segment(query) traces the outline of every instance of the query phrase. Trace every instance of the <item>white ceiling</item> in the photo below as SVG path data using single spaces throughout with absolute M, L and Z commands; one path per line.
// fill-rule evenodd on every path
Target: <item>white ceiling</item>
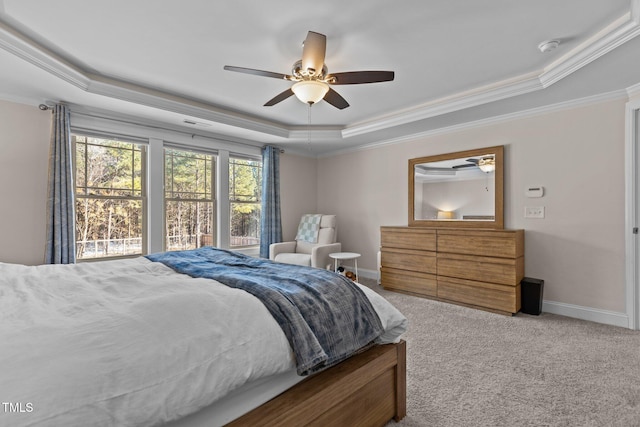
M 319 2 L 262 1 L 148 0 L 111 0 L 104 2 L 81 0 L 0 0 L 0 98 L 32 104 L 63 101 L 71 105 L 73 111 L 169 127 L 259 145 L 270 143 L 314 156 L 396 139 L 452 125 L 629 88 L 640 81 L 640 0 L 477 0 L 457 3 L 449 0 L 422 0 L 353 2 L 330 0 Z M 393 70 L 397 78 L 392 82 L 334 87 L 351 105 L 341 111 L 324 102 L 309 107 L 292 97 L 270 108 L 261 105 L 291 85 L 287 81 L 223 71 L 224 64 L 289 74 L 302 52 L 301 43 L 310 29 L 327 35 L 326 64 L 330 72 L 369 70 Z M 549 53 L 540 53 L 538 43 L 551 39 L 559 39 L 561 47 Z M 195 126 L 183 125 L 184 118 L 200 123 Z

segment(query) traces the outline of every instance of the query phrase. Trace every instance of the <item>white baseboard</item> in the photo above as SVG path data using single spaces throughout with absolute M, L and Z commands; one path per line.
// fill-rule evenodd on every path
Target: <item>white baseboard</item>
M 379 276 L 379 274 L 378 270 L 374 270 L 358 268 L 358 274 L 362 277 L 370 279 L 377 280 Z
M 552 301 L 543 300 L 542 312 L 545 312 L 599 323 L 627 328 L 629 328 L 629 320 L 627 314 L 588 307 L 574 305 Z
M 583 320 L 620 327 L 629 328 L 629 319 L 626 313 L 617 312 L 557 302 L 553 301 L 543 300 L 542 311 L 545 312 Z M 378 280 L 378 270 L 359 269 L 359 275 L 366 278 Z

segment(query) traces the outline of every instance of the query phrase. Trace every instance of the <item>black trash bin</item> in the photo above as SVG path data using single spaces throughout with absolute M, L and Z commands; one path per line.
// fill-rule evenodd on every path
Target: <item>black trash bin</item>
M 534 315 L 541 315 L 542 307 L 544 280 L 525 277 L 521 282 L 521 312 Z

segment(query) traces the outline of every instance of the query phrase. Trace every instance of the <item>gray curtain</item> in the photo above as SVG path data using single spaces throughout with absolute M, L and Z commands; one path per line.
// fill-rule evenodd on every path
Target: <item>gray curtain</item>
M 51 134 L 49 161 L 49 174 L 47 208 L 47 230 L 45 256 L 45 262 L 49 264 L 67 264 L 75 262 L 75 215 L 73 189 L 73 174 L 70 126 L 70 113 L 67 106 L 58 104 L 54 107 Z
M 269 146 L 265 146 L 262 150 L 262 198 L 261 219 L 260 256 L 263 258 L 269 258 L 269 247 L 271 243 L 282 242 L 282 233 L 280 203 L 279 166 L 279 157 L 280 151 L 277 147 Z

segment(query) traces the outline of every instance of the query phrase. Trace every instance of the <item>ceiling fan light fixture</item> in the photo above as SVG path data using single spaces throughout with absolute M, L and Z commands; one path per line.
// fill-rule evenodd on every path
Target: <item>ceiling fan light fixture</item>
M 294 84 L 291 89 L 299 100 L 308 104 L 314 104 L 322 100 L 329 90 L 329 85 L 321 81 L 311 80 L 305 80 Z
M 495 159 L 493 158 L 483 158 L 478 161 L 478 166 L 480 170 L 486 173 L 489 173 L 495 171 Z

